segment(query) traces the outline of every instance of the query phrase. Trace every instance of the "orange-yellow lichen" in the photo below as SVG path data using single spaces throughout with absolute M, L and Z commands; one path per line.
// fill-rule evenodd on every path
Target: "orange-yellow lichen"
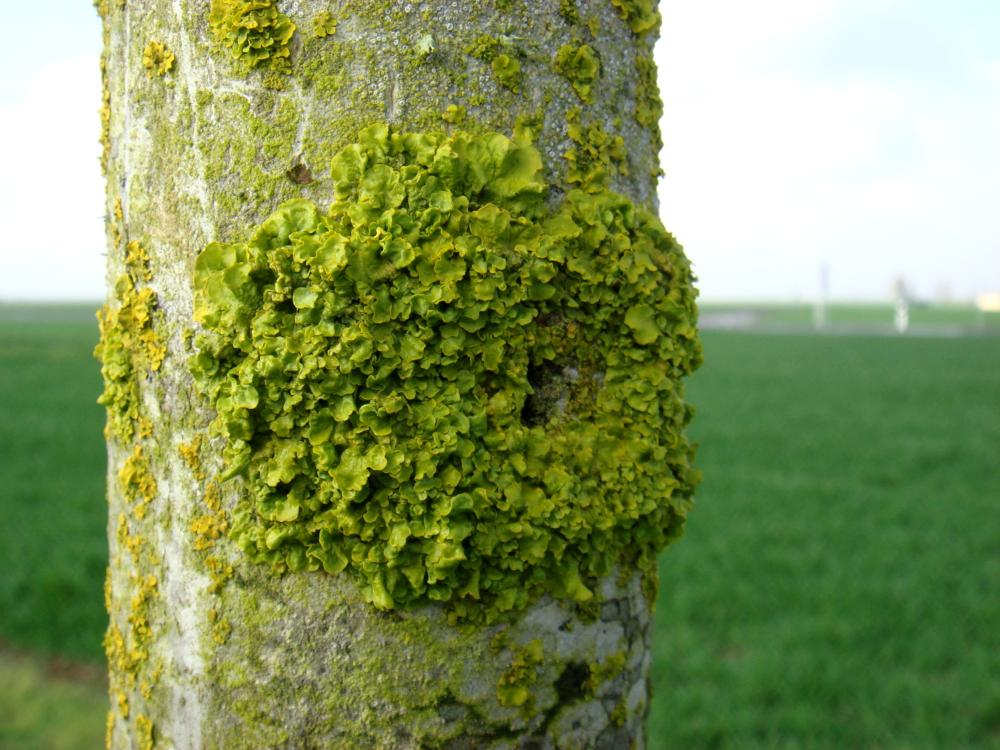
M 116 700 L 118 705 L 118 709 L 123 718 L 128 718 L 129 714 L 129 703 L 127 694 L 123 690 L 118 690 L 115 695 Z
M 122 226 L 124 222 L 124 217 L 121 198 L 119 197 L 115 199 L 113 214 L 113 219 L 109 222 L 109 226 L 113 248 L 117 248 L 120 246 L 123 236 Z
M 137 519 L 144 518 L 148 506 L 156 496 L 157 488 L 155 479 L 150 472 L 148 463 L 141 445 L 134 445 L 132 454 L 128 457 L 119 471 L 118 475 L 125 498 L 130 502 L 140 501 L 133 511 Z
M 146 715 L 139 715 L 136 719 L 136 730 L 139 750 L 154 750 L 155 745 L 154 734 L 154 727 L 152 722 Z
M 211 547 L 228 529 L 228 523 L 221 514 L 201 515 L 192 521 L 189 528 L 196 536 L 194 547 L 197 551 L 202 551 Z
M 143 576 L 134 576 L 133 581 L 135 585 L 134 591 L 130 604 L 131 609 L 128 619 L 133 637 L 137 643 L 143 644 L 148 643 L 151 636 L 151 632 L 148 619 L 147 604 L 157 593 L 157 578 L 151 574 Z
M 233 576 L 234 570 L 232 565 L 213 555 L 207 555 L 204 560 L 205 567 L 209 572 L 211 579 L 211 583 L 208 589 L 209 593 L 217 593 Z
M 152 279 L 152 273 L 150 267 L 150 259 L 147 251 L 137 240 L 131 240 L 126 247 L 126 255 L 125 259 L 126 265 L 134 275 L 136 280 L 148 282 Z M 147 288 L 141 291 L 152 291 Z
M 116 539 L 119 545 L 127 550 L 134 559 L 136 559 L 143 544 L 142 537 L 131 533 L 127 516 L 122 512 L 118 518 L 118 523 L 116 531 Z M 110 602 L 106 608 L 110 611 Z
M 148 253 L 138 241 L 131 241 L 126 245 L 125 272 L 119 276 L 115 284 L 114 296 L 117 306 L 106 303 L 98 313 L 100 341 L 94 353 L 101 362 L 105 384 L 104 391 L 97 401 L 108 408 L 108 421 L 105 433 L 107 437 L 115 437 L 122 443 L 129 443 L 136 434 L 136 426 L 139 419 L 139 380 L 145 372 L 158 370 L 166 354 L 166 344 L 154 326 L 157 315 L 157 301 L 155 292 L 145 284 L 152 278 Z
M 205 490 L 204 503 L 209 509 L 215 512 L 220 512 L 222 509 L 221 490 L 219 484 L 213 481 L 208 484 Z
M 217 482 L 213 481 L 206 486 L 203 501 L 209 512 L 195 517 L 189 525 L 189 529 L 196 537 L 194 544 L 195 550 L 202 551 L 209 549 L 229 529 L 229 524 L 225 514 L 222 509 L 220 488 Z
M 146 46 L 143 52 L 142 62 L 147 73 L 147 77 L 151 79 L 155 76 L 163 76 L 172 70 L 175 62 L 175 55 L 163 43 L 156 41 L 150 41 Z
M 183 443 L 178 446 L 178 451 L 181 457 L 192 473 L 195 479 L 200 482 L 204 480 L 206 475 L 201 463 L 200 453 L 203 441 L 203 437 L 200 433 L 188 443 Z

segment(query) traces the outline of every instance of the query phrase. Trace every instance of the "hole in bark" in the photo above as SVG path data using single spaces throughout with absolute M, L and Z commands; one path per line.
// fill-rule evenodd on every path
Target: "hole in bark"
M 572 702 L 584 696 L 585 690 L 585 684 L 589 679 L 592 673 L 588 664 L 580 662 L 571 662 L 565 668 L 555 683 L 555 687 L 560 703 Z
M 285 173 L 292 182 L 303 185 L 312 183 L 314 179 L 308 167 L 301 162 L 297 162 L 292 168 Z
M 522 424 L 529 427 L 542 426 L 546 424 L 554 411 L 553 407 L 559 404 L 559 391 L 565 387 L 562 378 L 562 368 L 550 361 L 529 365 L 527 376 L 528 381 L 534 391 L 527 395 L 522 408 L 520 418 Z

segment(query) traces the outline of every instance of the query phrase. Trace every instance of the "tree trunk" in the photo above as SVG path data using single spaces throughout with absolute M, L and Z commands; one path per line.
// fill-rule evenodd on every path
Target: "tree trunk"
M 539 152 L 550 208 L 569 192 L 615 191 L 639 207 L 655 210 L 659 103 L 650 55 L 657 19 L 652 0 L 518 0 L 413 2 L 350 0 L 99 0 L 104 26 L 104 168 L 107 176 L 109 302 L 100 315 L 108 427 L 110 564 L 106 587 L 111 698 L 107 746 L 115 748 L 642 748 L 649 695 L 650 612 L 655 591 L 655 550 L 620 548 L 602 577 L 584 575 L 578 588 L 538 583 L 514 608 L 470 601 L 461 611 L 428 593 L 402 603 L 378 597 L 383 575 L 322 570 L 315 546 L 261 563 L 234 539 L 235 512 L 254 486 L 246 474 L 225 480 L 227 436 L 214 421 L 218 405 L 191 374 L 207 318 L 196 313 L 196 260 L 210 242 L 243 243 L 284 200 L 304 198 L 328 206 L 336 190 L 330 162 L 365 126 L 386 123 L 397 132 L 521 133 Z M 686 355 L 669 366 L 673 467 L 657 547 L 678 531 L 694 482 L 682 429 L 688 418 L 676 381 L 697 361 L 689 275 L 683 263 L 670 282 L 685 316 L 658 326 Z M 531 386 L 562 403 L 577 390 L 577 371 L 565 367 Z M 537 406 L 541 422 L 558 423 L 560 406 Z M 646 307 L 633 304 L 631 329 Z M 441 591 L 421 581 L 417 591 Z

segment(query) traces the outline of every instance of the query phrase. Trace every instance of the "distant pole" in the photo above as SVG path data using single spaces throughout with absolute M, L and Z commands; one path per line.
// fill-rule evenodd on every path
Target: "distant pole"
M 897 333 L 904 333 L 908 330 L 909 324 L 909 296 L 905 281 L 900 276 L 893 285 L 894 307 L 894 327 Z
M 828 314 L 827 310 L 829 297 L 829 267 L 827 261 L 822 261 L 820 268 L 819 296 L 814 309 L 814 324 L 815 328 L 819 329 L 826 328 L 828 321 Z

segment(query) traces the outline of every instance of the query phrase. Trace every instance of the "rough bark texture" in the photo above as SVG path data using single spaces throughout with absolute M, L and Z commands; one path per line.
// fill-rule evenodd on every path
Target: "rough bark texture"
M 226 539 L 226 515 L 236 483 L 217 484 L 218 446 L 207 430 L 212 415 L 197 396 L 190 375 L 193 262 L 208 241 L 240 238 L 287 198 L 302 197 L 329 202 L 329 159 L 365 125 L 384 121 L 413 131 L 449 128 L 441 113 L 451 104 L 468 108 L 464 129 L 510 132 L 517 121 L 534 120 L 549 184 L 566 188 L 568 149 L 610 170 L 613 188 L 653 208 L 659 135 L 634 116 L 652 40 L 634 33 L 610 0 L 579 0 L 575 21 L 568 2 L 283 0 L 277 6 L 298 28 L 290 43 L 290 70 L 245 69 L 211 36 L 208 0 L 104 0 L 99 6 L 105 21 L 105 122 L 111 310 L 130 310 L 131 318 L 105 321 L 106 328 L 120 327 L 145 353 L 131 364 L 137 392 L 120 376 L 123 392 L 110 407 L 128 427 L 109 431 L 110 566 L 107 587 L 112 704 L 107 737 L 112 748 L 642 748 L 648 697 L 650 588 L 638 573 L 602 582 L 599 605 L 588 612 L 545 598 L 506 623 L 483 627 L 449 625 L 439 607 L 383 613 L 362 602 L 349 578 L 318 573 L 276 575 L 244 560 Z M 602 67 L 586 103 L 551 62 L 560 45 L 584 41 L 597 51 Z M 465 51 L 485 33 L 520 61 L 521 79 L 503 81 L 492 64 Z M 521 705 L 502 705 L 497 686 L 521 681 L 531 696 Z M 574 142 L 569 125 L 576 118 L 599 137 Z M 614 135 L 628 147 L 615 152 Z

